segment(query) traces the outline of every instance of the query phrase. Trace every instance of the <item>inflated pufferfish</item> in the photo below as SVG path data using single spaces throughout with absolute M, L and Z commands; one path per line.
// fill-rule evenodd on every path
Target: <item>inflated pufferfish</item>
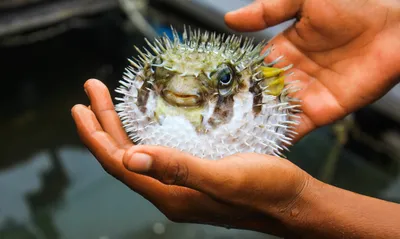
M 181 40 L 176 30 L 172 29 L 173 33 L 172 39 L 167 36 L 156 38 L 153 44 L 146 40 L 149 48 L 142 51 L 135 47 L 139 54 L 138 59 L 129 60 L 131 65 L 126 70 L 120 86 L 116 91 L 123 96 L 115 98 L 121 102 L 115 106 L 127 133 L 134 143 L 149 145 L 159 145 L 176 148 L 202 158 L 216 159 L 237 153 L 252 152 L 281 156 L 285 144 L 289 144 L 294 134 L 293 127 L 298 123 L 292 119 L 298 106 L 297 100 L 288 96 L 293 89 L 284 81 L 285 73 L 291 66 L 280 68 L 273 67 L 282 57 L 265 64 L 264 59 L 271 51 L 271 47 L 263 51 L 267 44 L 266 40 L 258 44 L 253 44 L 253 40 L 232 35 L 226 36 L 214 33 L 186 30 L 186 26 Z

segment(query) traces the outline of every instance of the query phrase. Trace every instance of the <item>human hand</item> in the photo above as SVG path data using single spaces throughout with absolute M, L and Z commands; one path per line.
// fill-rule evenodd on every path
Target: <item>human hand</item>
M 272 60 L 279 56 L 284 55 L 283 65 L 294 64 L 293 70 L 294 74 L 288 80 L 300 80 L 299 87 L 303 89 L 296 93 L 296 97 L 302 100 L 302 111 L 300 123 L 297 130 L 299 134 L 295 140 L 297 140 L 315 128 L 328 124 L 376 100 L 382 96 L 399 81 L 400 69 L 398 65 L 400 55 L 397 51 L 400 47 L 400 2 L 396 0 L 292 0 L 257 0 L 250 5 L 237 11 L 229 13 L 225 16 L 226 23 L 232 28 L 239 31 L 255 31 L 270 27 L 292 18 L 297 18 L 296 23 L 285 31 L 274 38 L 269 44 L 274 44 L 275 50 L 266 59 Z
M 85 85 L 85 90 L 90 100 L 90 107 L 79 105 L 73 106 L 72 115 L 76 123 L 78 132 L 82 140 L 106 171 L 151 202 L 172 221 L 207 224 L 258 231 L 281 236 L 290 234 L 280 218 L 291 212 L 291 208 L 296 204 L 296 200 L 304 193 L 314 180 L 306 173 L 287 160 L 265 155 L 249 154 L 238 154 L 216 161 L 197 158 L 174 149 L 154 146 L 134 146 L 126 134 L 116 113 L 108 90 L 104 84 L 96 80 L 89 80 Z

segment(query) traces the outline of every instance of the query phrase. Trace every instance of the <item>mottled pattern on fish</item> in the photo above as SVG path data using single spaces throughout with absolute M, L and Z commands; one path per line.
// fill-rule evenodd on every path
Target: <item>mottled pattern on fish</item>
M 120 103 L 115 106 L 127 133 L 135 144 L 158 145 L 173 147 L 203 158 L 216 159 L 237 153 L 251 152 L 282 156 L 282 152 L 291 141 L 294 133 L 293 128 L 297 123 L 293 118 L 298 110 L 298 101 L 287 95 L 294 90 L 290 84 L 285 83 L 284 78 L 291 65 L 283 68 L 274 67 L 282 57 L 268 63 L 263 60 L 271 51 L 272 47 L 266 48 L 266 41 L 254 45 L 253 39 L 230 35 L 226 36 L 214 33 L 189 30 L 184 29 L 182 41 L 174 28 L 172 38 L 165 36 L 155 39 L 153 44 L 146 40 L 148 47 L 141 50 L 136 48 L 139 57 L 131 59 L 117 92 L 122 96 L 116 98 Z

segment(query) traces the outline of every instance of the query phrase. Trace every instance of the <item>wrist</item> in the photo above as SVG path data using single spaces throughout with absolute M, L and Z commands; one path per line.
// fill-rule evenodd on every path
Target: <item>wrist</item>
M 308 230 L 311 228 L 316 227 L 315 222 L 322 218 L 316 219 L 316 215 L 320 216 L 324 214 L 318 213 L 325 210 L 323 203 L 325 191 L 328 190 L 329 185 L 326 184 L 310 176 L 309 176 L 304 184 L 304 186 L 300 192 L 286 207 L 278 209 L 276 218 L 282 223 L 287 230 L 287 234 L 285 238 L 304 238 L 307 234 L 307 238 L 313 238 L 312 234 L 315 232 Z
M 284 238 L 304 238 L 311 239 L 324 238 L 328 239 L 333 238 L 342 238 L 336 234 L 341 230 L 341 227 L 347 227 L 351 225 L 353 220 L 357 220 L 352 213 L 348 214 L 347 211 L 349 205 L 343 204 L 342 199 L 348 197 L 347 193 L 355 194 L 345 190 L 332 186 L 310 176 L 301 192 L 291 204 L 279 211 L 279 220 L 286 229 L 288 231 Z M 352 202 L 358 203 L 353 198 Z M 345 237 L 349 239 L 354 237 Z M 342 231 L 345 233 L 346 229 Z
M 283 210 L 278 213 L 278 219 L 288 231 L 286 238 L 306 238 L 310 239 L 317 238 L 388 238 L 400 238 L 400 223 L 397 219 L 400 212 L 400 205 L 370 197 L 358 194 L 326 184 L 316 179 L 310 177 L 306 185 L 293 203 Z

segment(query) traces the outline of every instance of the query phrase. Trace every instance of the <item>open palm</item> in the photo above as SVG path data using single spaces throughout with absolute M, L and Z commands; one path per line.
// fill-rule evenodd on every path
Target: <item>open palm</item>
M 293 18 L 297 18 L 295 24 L 274 38 L 270 44 L 274 44 L 275 51 L 269 56 L 269 61 L 283 54 L 286 60 L 280 64 L 294 64 L 293 73 L 287 80 L 299 80 L 299 86 L 302 90 L 294 95 L 302 100 L 302 109 L 301 120 L 298 130 L 298 139 L 317 127 L 328 124 L 378 99 L 397 83 L 400 72 L 399 62 L 400 56 L 397 51 L 400 47 L 400 10 L 398 2 L 394 0 L 381 1 L 353 0 L 259 0 L 244 8 L 226 15 L 225 19 L 227 24 L 232 28 L 239 31 L 257 31 Z

